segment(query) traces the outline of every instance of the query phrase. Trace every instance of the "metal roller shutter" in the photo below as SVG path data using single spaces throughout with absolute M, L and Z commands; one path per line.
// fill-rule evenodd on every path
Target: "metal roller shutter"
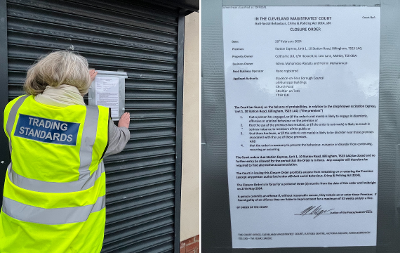
M 178 8 L 162 6 L 140 1 L 117 1 L 113 2 L 88 0 L 84 1 L 18 0 L 7 0 L 8 88 L 8 96 L 9 100 L 23 94 L 22 87 L 28 67 L 40 56 L 58 49 L 72 49 L 87 58 L 91 67 L 98 69 L 115 71 L 121 69 L 129 74 L 126 80 L 126 111 L 131 113 L 131 138 L 123 152 L 105 159 L 107 178 L 107 219 L 103 252 L 173 252 L 179 242 L 180 160 L 180 107 L 181 86 L 179 82 L 178 68 L 180 65 L 178 53 L 183 40 L 178 38 L 182 17 Z

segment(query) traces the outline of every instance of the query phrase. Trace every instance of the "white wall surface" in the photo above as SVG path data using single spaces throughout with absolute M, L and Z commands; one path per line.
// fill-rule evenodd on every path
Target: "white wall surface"
M 183 147 L 182 170 L 181 216 L 181 229 L 180 240 L 182 241 L 195 236 L 199 234 L 199 143 L 199 103 L 200 99 L 199 88 L 199 13 L 195 12 L 185 17 L 185 34 L 184 57 L 184 76 L 183 99 Z

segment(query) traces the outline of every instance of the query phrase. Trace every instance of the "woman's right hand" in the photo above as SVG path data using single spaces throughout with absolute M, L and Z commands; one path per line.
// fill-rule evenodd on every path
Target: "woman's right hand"
M 129 129 L 130 119 L 130 114 L 129 112 L 125 112 L 121 117 L 118 123 L 118 127 L 125 127 Z

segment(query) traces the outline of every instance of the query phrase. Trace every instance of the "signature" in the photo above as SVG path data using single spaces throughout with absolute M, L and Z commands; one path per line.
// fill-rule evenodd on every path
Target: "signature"
M 322 210 L 321 205 L 317 206 L 310 206 L 305 209 L 299 213 L 294 215 L 299 215 L 303 216 L 308 215 L 313 215 L 314 217 L 314 219 L 321 215 L 329 215 L 329 212 L 335 209 L 323 209 Z

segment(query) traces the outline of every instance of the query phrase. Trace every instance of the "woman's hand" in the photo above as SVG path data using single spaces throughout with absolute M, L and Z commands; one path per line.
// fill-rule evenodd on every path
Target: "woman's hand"
M 118 127 L 125 127 L 129 129 L 130 119 L 130 113 L 126 112 L 121 116 L 121 117 L 118 124 Z
M 91 82 L 93 82 L 98 72 L 96 71 L 94 70 L 96 69 L 90 69 L 89 72 Z

